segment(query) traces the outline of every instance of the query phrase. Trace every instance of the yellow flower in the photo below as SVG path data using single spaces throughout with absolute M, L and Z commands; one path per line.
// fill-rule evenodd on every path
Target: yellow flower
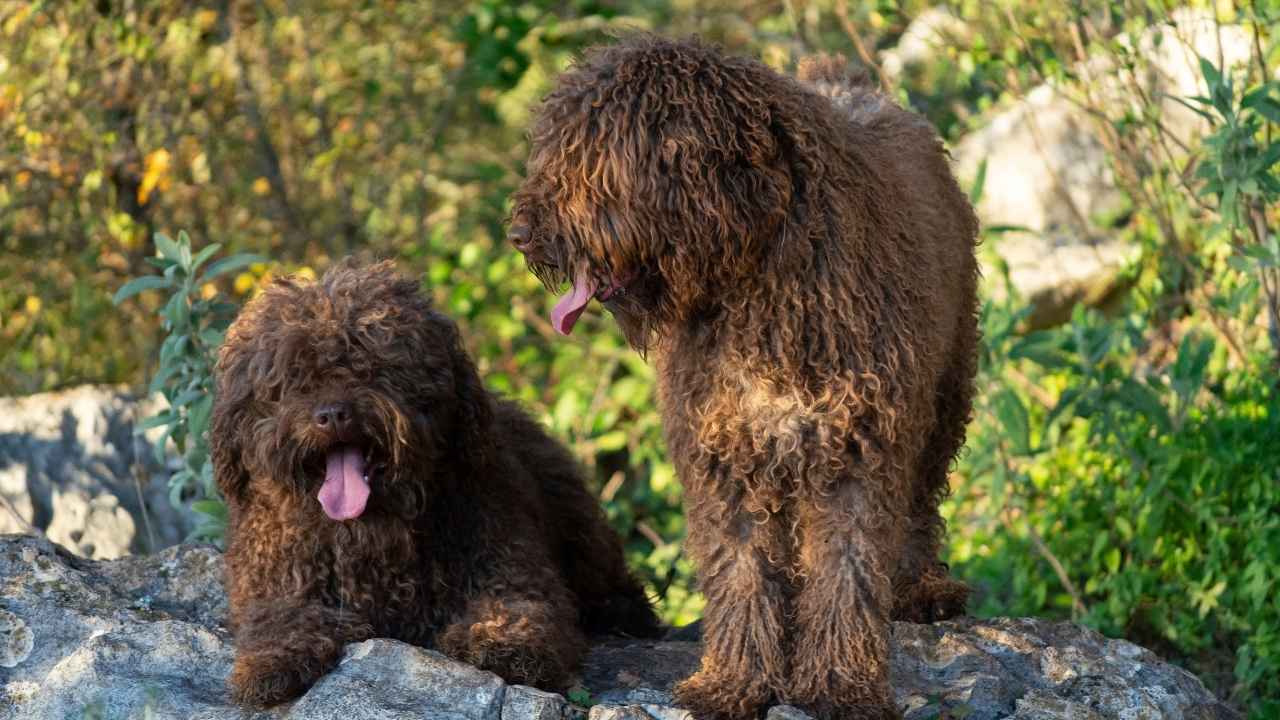
M 27 297 L 25 300 L 24 307 L 27 313 L 31 315 L 34 315 L 40 311 L 42 307 L 42 302 L 39 297 L 33 295 Z
M 163 148 L 151 152 L 146 156 L 144 173 L 142 181 L 137 191 L 137 202 L 143 206 L 147 203 L 152 192 L 157 189 L 163 190 L 170 186 L 169 172 L 171 165 L 171 154 Z
M 266 196 L 270 191 L 270 182 L 264 177 L 259 177 L 252 183 L 252 191 L 259 196 Z
M 218 19 L 218 12 L 215 10 L 207 9 L 197 12 L 194 18 L 194 24 L 202 31 L 206 32 L 213 28 Z

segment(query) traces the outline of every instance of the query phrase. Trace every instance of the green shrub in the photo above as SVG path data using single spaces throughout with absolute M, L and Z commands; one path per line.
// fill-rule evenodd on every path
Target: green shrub
M 180 232 L 176 241 L 158 232 L 154 239 L 159 256 L 147 259 L 159 273 L 136 278 L 123 285 L 113 297 L 116 304 L 148 290 L 163 290 L 171 292 L 160 313 L 166 334 L 160 346 L 157 368 L 148 389 L 165 397 L 168 407 L 138 424 L 138 434 L 157 427 L 163 429 L 152 442 L 156 462 L 164 463 L 170 441 L 176 447 L 183 465 L 169 477 L 170 501 L 175 507 L 187 502 L 204 517 L 192 536 L 220 542 L 224 534 L 226 513 L 214 483 L 207 436 L 214 395 L 213 369 L 217 351 L 238 308 L 221 297 L 212 283 L 217 279 L 261 260 L 256 255 L 234 254 L 206 265 L 222 247 L 218 244 L 209 245 L 193 255 L 190 241 L 185 232 Z
M 1147 166 L 1148 176 L 1132 188 L 1135 214 L 1125 231 L 1144 251 L 1128 271 L 1133 287 L 1124 305 L 1109 316 L 1077 307 L 1067 326 L 1027 333 L 1021 329 L 1028 311 L 1012 292 L 984 309 L 985 344 L 977 412 L 949 506 L 953 567 L 982 590 L 973 609 L 980 614 L 1057 615 L 1145 644 L 1192 667 L 1216 690 L 1263 719 L 1280 712 L 1280 529 L 1280 401 L 1276 371 L 1280 348 L 1276 322 L 1278 163 L 1280 159 L 1280 84 L 1262 79 L 1246 90 L 1207 60 L 1200 63 L 1210 96 L 1186 101 L 1210 124 L 1211 131 L 1181 167 Z M 1187 178 L 1194 169 L 1196 197 L 1168 183 L 1171 172 Z M 1122 132 L 1162 132 L 1154 125 Z M 1135 161 L 1134 157 L 1112 156 L 1116 164 Z

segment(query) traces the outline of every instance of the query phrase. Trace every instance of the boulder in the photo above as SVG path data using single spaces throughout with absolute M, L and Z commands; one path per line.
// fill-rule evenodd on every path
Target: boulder
M 0 398 L 0 533 L 39 533 L 80 555 L 100 559 L 156 550 L 178 543 L 195 527 L 190 512 L 173 509 L 168 500 L 167 471 L 155 463 L 147 443 L 133 433 L 137 422 L 152 413 L 161 401 L 142 402 L 117 387 L 83 386 L 69 390 L 14 398 Z
M 691 720 L 687 712 L 672 706 L 670 687 L 697 666 L 697 642 L 607 640 L 594 647 L 583 666 L 574 698 L 592 706 L 573 705 L 559 695 L 506 684 L 497 677 L 429 650 L 381 638 L 348 646 L 340 665 L 295 702 L 269 711 L 248 712 L 230 704 L 223 685 L 235 653 L 222 623 L 226 613 L 220 553 L 208 545 L 178 545 L 156 554 L 105 561 L 87 560 L 39 538 L 7 535 L 0 538 L 0 720 L 61 720 L 68 717 L 228 720 L 394 719 L 557 720 Z M 1030 619 L 966 619 L 932 625 L 895 624 L 892 675 L 898 702 L 908 720 L 946 717 L 1031 720 L 1114 718 L 1225 720 L 1238 715 L 1214 698 L 1196 678 L 1128 641 L 1109 639 L 1069 623 Z M 773 707 L 769 720 L 801 720 L 807 716 L 795 708 Z

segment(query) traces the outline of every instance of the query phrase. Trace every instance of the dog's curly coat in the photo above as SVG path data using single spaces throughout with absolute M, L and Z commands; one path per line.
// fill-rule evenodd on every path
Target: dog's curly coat
M 677 699 L 702 718 L 749 718 L 770 701 L 805 706 L 822 718 L 898 718 L 888 679 L 889 619 L 929 621 L 962 613 L 967 591 L 938 559 L 944 527 L 937 506 L 946 492 L 948 467 L 963 442 L 976 363 L 976 218 L 929 123 L 846 76 L 839 58 L 807 59 L 793 80 L 749 59 L 729 57 L 699 42 L 640 36 L 591 51 L 561 79 L 535 116 L 526 179 L 514 198 L 509 237 L 549 287 L 568 281 L 573 287 L 552 312 L 556 328 L 567 333 L 593 296 L 612 310 L 633 345 L 654 351 L 668 447 L 687 491 L 688 543 L 706 599 L 702 669 L 677 687 Z
M 216 480 L 230 508 L 226 581 L 237 654 L 229 685 L 236 700 L 248 705 L 269 705 L 296 696 L 337 663 L 343 644 L 379 635 L 437 647 L 451 656 L 493 671 L 510 681 L 562 690 L 585 648 L 584 634 L 615 631 L 650 637 L 658 625 L 642 589 L 627 571 L 620 546 L 569 454 L 512 403 L 498 400 L 484 389 L 453 322 L 432 308 L 415 286 L 385 263 L 363 269 L 341 264 L 317 282 L 279 279 L 247 306 L 231 328 L 219 357 L 211 445 Z

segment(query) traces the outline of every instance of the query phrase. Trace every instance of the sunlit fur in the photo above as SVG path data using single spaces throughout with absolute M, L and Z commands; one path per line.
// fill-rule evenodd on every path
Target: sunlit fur
M 792 80 L 751 59 L 731 57 L 699 42 L 639 36 L 587 52 L 546 98 L 533 123 L 527 178 L 514 197 L 510 231 L 534 272 L 553 288 L 581 272 L 626 289 L 607 304 L 634 345 L 655 355 L 667 443 L 685 488 L 689 552 L 697 564 L 706 601 L 702 669 L 677 688 L 677 699 L 701 718 L 750 718 L 771 701 L 799 704 L 822 718 L 894 718 L 888 671 L 889 619 L 928 621 L 962 613 L 967 591 L 938 559 L 944 526 L 937 510 L 970 413 L 976 346 L 976 217 L 950 172 L 945 151 L 929 124 L 846 74 L 840 58 L 810 58 Z
M 238 655 L 228 683 L 235 699 L 247 705 L 270 705 L 296 696 L 336 664 L 344 644 L 378 635 L 431 646 L 514 681 L 562 691 L 585 648 L 585 634 L 615 631 L 648 636 L 658 625 L 640 586 L 626 570 L 619 540 L 607 525 L 571 456 L 514 405 L 488 394 L 462 347 L 455 323 L 433 309 L 412 281 L 397 276 L 389 263 L 366 268 L 340 264 L 317 283 L 289 277 L 276 281 L 247 306 L 231 328 L 219 357 L 211 442 L 216 481 L 230 508 L 226 582 Z M 315 496 L 324 478 L 324 453 L 335 440 L 312 421 L 318 406 L 338 401 L 351 403 L 355 427 L 346 439 L 368 448 L 371 492 L 367 507 L 357 519 L 341 522 L 327 518 Z

